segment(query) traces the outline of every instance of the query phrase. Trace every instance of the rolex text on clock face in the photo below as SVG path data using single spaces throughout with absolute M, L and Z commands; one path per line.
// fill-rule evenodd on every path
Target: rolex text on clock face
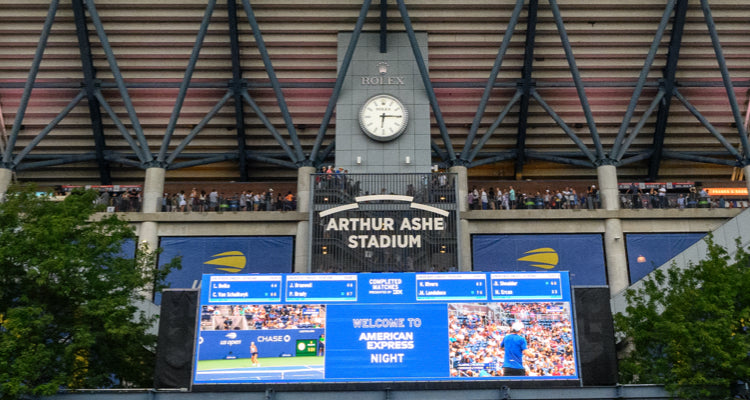
M 371 97 L 364 103 L 360 110 L 359 117 L 359 122 L 361 127 L 365 134 L 374 139 L 380 141 L 386 141 L 395 139 L 405 131 L 408 121 L 408 112 L 404 105 L 395 97 L 387 94 L 380 94 Z

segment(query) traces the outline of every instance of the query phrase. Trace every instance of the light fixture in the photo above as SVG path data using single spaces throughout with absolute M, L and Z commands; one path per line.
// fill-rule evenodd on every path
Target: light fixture
M 409 164 L 411 163 L 411 159 L 410 156 L 406 156 L 405 159 L 405 164 Z
M 358 164 L 358 165 L 362 163 L 362 158 L 361 156 L 357 156 L 356 159 L 356 164 Z

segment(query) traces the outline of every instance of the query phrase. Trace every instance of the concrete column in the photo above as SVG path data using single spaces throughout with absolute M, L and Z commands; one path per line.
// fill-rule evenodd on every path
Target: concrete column
M 458 233 L 458 271 L 472 271 L 471 256 L 471 239 L 468 220 L 459 217 Z M 468 192 L 468 169 L 464 166 L 453 166 L 448 171 L 456 174 L 454 183 L 457 189 L 457 203 L 459 215 L 469 209 L 467 200 Z
M 294 273 L 308 273 L 310 252 L 310 225 L 309 220 L 298 221 L 295 245 Z M 301 167 L 298 169 L 297 188 L 297 211 L 305 213 L 310 213 L 312 190 L 311 181 L 311 175 L 317 171 L 314 167 Z
M 457 204 L 458 204 L 459 211 L 467 211 L 469 210 L 467 198 L 468 194 L 468 169 L 464 166 L 454 166 L 449 169 L 449 173 L 454 173 L 457 175 L 455 179 L 455 184 L 457 188 L 458 194 Z
M 158 223 L 153 221 L 145 221 L 140 224 L 138 231 L 138 236 L 139 246 L 147 245 L 150 252 L 156 250 L 159 246 L 158 227 Z
M 619 210 L 620 208 L 618 183 L 616 167 L 612 165 L 602 165 L 597 168 L 598 181 L 600 189 L 600 195 L 602 203 L 602 208 L 606 210 Z
M 154 167 L 146 169 L 142 200 L 142 213 L 154 213 L 160 211 L 161 207 L 161 199 L 164 193 L 164 186 L 166 170 L 165 168 Z
M 629 285 L 627 260 L 621 221 L 619 218 L 608 218 L 604 221 L 605 225 L 604 243 L 605 249 L 605 256 L 607 264 L 607 270 L 610 292 L 612 296 L 626 289 Z M 617 178 L 616 167 L 611 165 L 604 165 L 597 168 L 598 179 L 603 209 L 614 213 L 620 209 L 618 182 Z
M 8 188 L 10 185 L 12 178 L 13 171 L 10 169 L 0 168 L 0 201 L 3 200 Z

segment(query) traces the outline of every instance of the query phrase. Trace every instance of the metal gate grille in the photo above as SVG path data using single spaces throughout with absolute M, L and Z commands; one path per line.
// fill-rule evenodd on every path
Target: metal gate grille
M 400 272 L 455 271 L 458 264 L 458 219 L 455 174 L 441 173 L 423 174 L 314 174 L 312 178 L 311 237 L 310 268 L 311 272 Z

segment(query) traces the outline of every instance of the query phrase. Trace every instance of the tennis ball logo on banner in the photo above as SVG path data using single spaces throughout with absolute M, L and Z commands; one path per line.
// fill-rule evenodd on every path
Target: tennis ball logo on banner
M 559 261 L 559 257 L 556 251 L 551 248 L 540 248 L 532 250 L 523 253 L 527 255 L 516 260 L 518 261 L 525 262 L 530 266 L 549 270 L 555 268 Z
M 230 251 L 213 255 L 212 257 L 218 257 L 203 263 L 205 264 L 214 265 L 219 266 L 215 269 L 231 273 L 237 273 L 242 271 L 246 265 L 246 257 L 241 251 Z

